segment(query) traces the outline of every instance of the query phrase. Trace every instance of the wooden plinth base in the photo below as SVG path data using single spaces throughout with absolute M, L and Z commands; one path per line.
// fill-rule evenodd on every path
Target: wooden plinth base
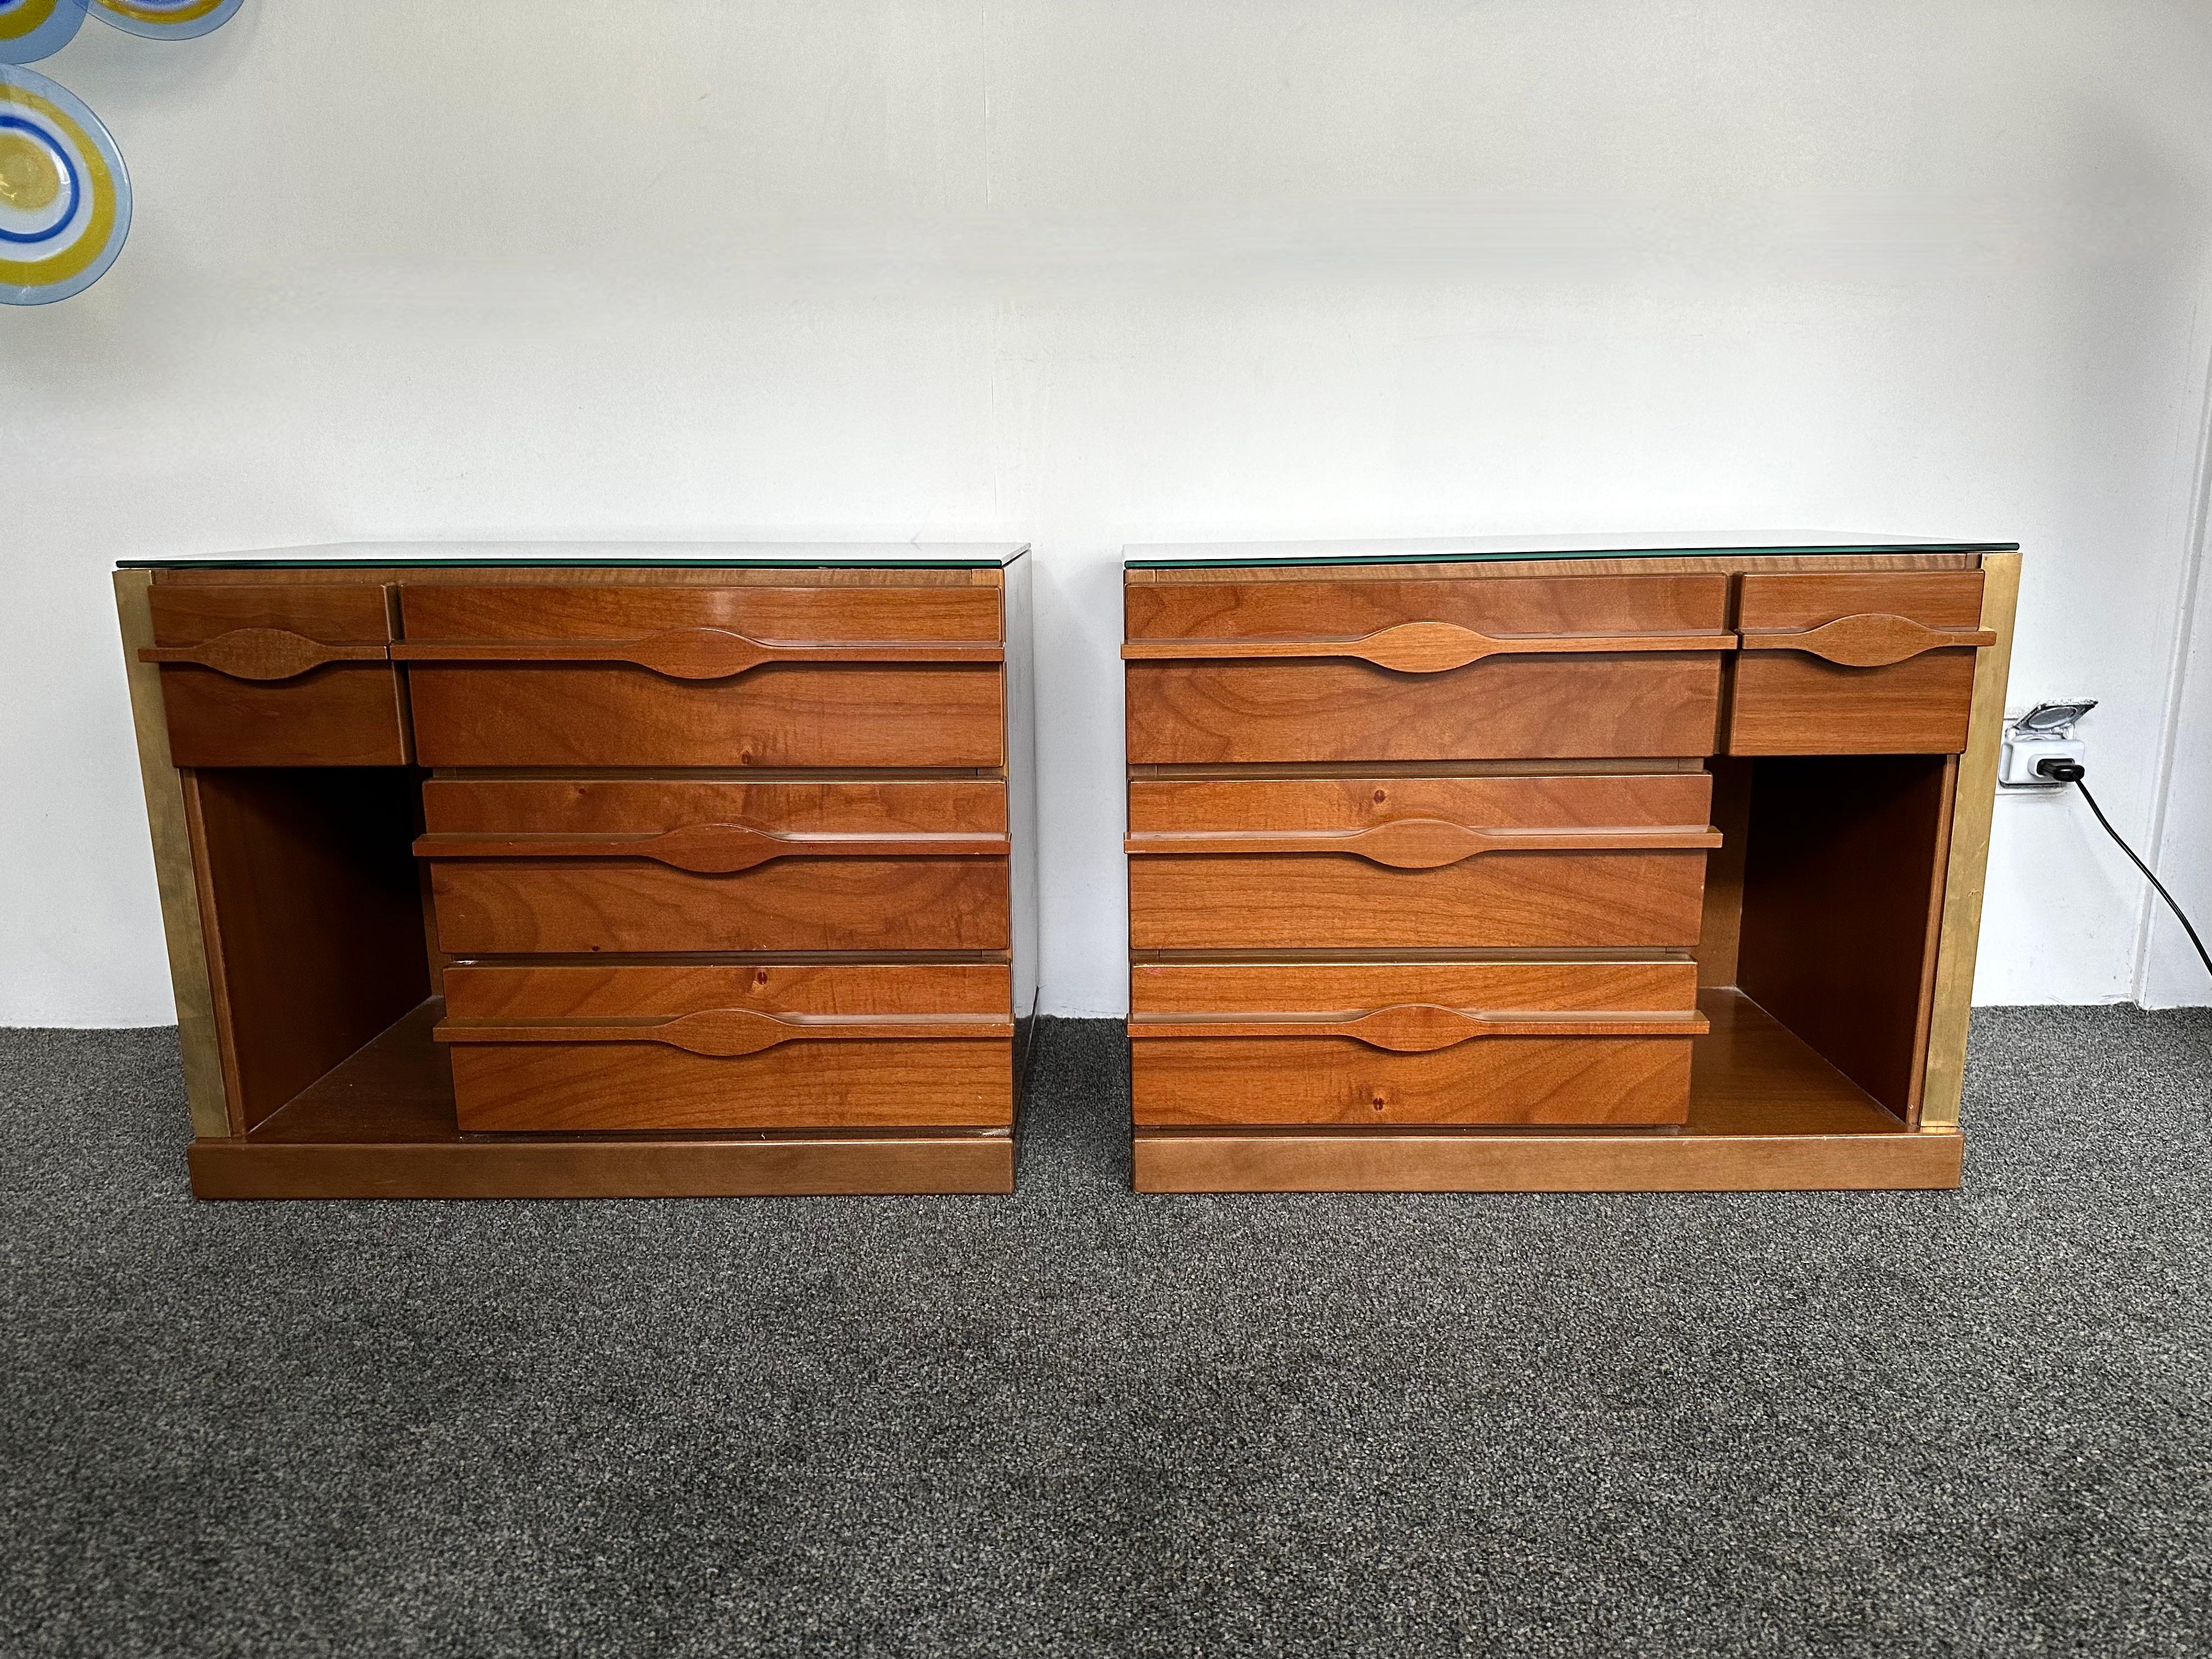
M 441 1009 L 434 1001 L 413 1012 L 244 1137 L 199 1139 L 189 1150 L 192 1190 L 202 1198 L 547 1198 L 970 1194 L 1006 1194 L 1013 1189 L 1013 1139 L 1008 1131 L 939 1131 L 659 1136 L 461 1134 L 456 1127 L 450 1066 L 429 1035 Z
M 677 1197 L 758 1195 L 1005 1194 L 1013 1189 L 1012 1137 L 1000 1136 L 852 1139 L 556 1141 L 525 1139 L 492 1143 L 267 1144 L 249 1139 L 200 1141 L 191 1148 L 190 1165 L 194 1194 L 210 1199 L 339 1198 Z
M 1680 1130 L 1401 1132 L 1201 1129 L 1138 1130 L 1134 1146 L 1134 1186 L 1145 1193 L 1387 1191 L 1656 1191 L 1948 1189 L 1960 1186 L 1964 1140 L 1957 1132 L 1916 1132 L 1750 1000 L 1725 987 L 1699 995 L 1712 1029 L 1694 1042 L 1689 1122 Z
M 1873 1136 L 1594 1136 L 1374 1134 L 1330 1136 L 1155 1133 L 1137 1136 L 1134 1155 L 1135 1189 L 1146 1193 L 1386 1191 L 1530 1191 L 1595 1192 L 1955 1188 L 1960 1182 L 1963 1138 L 1956 1133 Z

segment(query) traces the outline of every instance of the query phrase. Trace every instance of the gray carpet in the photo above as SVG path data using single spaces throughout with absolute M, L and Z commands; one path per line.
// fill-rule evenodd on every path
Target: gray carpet
M 173 1036 L 168 1032 L 0 1032 L 7 1159 L 0 1173 L 0 1650 L 10 1655 L 996 1654 L 2186 1654 L 2212 1651 L 2212 1251 L 2207 1200 L 2212 1014 L 2007 1009 L 1977 1017 L 1964 1195 L 1135 1197 L 1126 1190 L 1121 1054 L 1109 1024 L 1049 1024 L 1017 1197 L 987 1199 L 463 1204 L 197 1205 L 185 1194 Z

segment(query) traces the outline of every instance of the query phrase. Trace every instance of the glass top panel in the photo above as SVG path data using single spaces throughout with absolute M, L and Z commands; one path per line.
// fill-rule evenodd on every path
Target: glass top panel
M 496 563 L 561 568 L 594 566 L 854 568 L 986 568 L 1004 567 L 1029 550 L 1024 544 L 869 543 L 428 542 L 415 541 L 305 546 L 181 558 L 118 561 L 118 568 L 313 568 L 380 567 L 451 568 Z
M 1733 534 L 1648 532 L 1579 535 L 1142 544 L 1124 548 L 1126 568 L 1218 568 L 1371 563 L 1436 563 L 1590 557 L 1650 557 L 1687 554 L 1723 556 L 1839 556 L 1883 553 L 1976 553 L 2017 550 L 2018 543 L 1820 532 L 1761 531 Z

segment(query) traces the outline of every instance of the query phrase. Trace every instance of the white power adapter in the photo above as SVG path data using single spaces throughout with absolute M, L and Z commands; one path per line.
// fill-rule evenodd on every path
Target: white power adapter
M 2038 772 L 2042 762 L 2057 759 L 2084 761 L 2087 744 L 2079 738 L 2051 738 L 2008 732 L 2002 747 L 1998 782 L 2007 787 L 2065 788 L 2065 783 Z

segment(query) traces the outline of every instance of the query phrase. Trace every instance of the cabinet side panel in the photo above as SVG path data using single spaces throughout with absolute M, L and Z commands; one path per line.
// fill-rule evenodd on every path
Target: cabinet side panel
M 185 1092 L 194 1133 L 198 1137 L 225 1137 L 237 1133 L 224 1086 L 206 951 L 180 781 L 172 762 L 160 667 L 138 661 L 139 649 L 154 644 L 149 599 L 152 572 L 117 571 L 114 581 L 125 662 L 179 1027 Z
M 1978 653 L 1967 743 L 1959 760 L 1936 957 L 1936 981 L 1919 1124 L 1923 1132 L 1948 1132 L 1959 1124 L 1973 981 L 2022 556 L 2016 552 L 1985 555 L 1981 626 L 1995 633 L 1996 643 Z
M 1025 552 L 1005 568 L 1003 623 L 1007 665 L 1006 696 L 1007 799 L 1010 833 L 1012 930 L 1013 1014 L 1019 1026 L 1016 1060 L 1017 1079 L 1024 1078 L 1040 988 L 1040 921 L 1036 732 L 1036 684 L 1034 663 L 1031 568 L 1036 555 Z

